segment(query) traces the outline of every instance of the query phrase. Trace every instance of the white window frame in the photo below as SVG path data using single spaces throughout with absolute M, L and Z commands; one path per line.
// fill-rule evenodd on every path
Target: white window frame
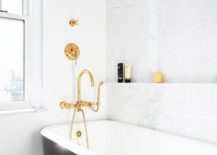
M 0 18 L 4 18 L 23 21 L 24 23 L 24 101 L 19 101 L 1 102 L 0 100 L 0 114 L 1 112 L 2 111 L 8 110 L 23 109 L 37 109 L 42 107 L 43 105 L 43 96 L 42 92 L 43 87 L 42 64 L 43 61 L 42 52 L 42 0 L 23 0 L 23 15 L 17 15 L 9 13 L 6 13 L 0 12 Z M 0 0 L 0 4 L 1 4 L 1 0 Z

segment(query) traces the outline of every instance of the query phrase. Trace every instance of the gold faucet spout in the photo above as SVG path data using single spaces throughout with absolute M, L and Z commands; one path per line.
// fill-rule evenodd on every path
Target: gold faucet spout
M 85 69 L 86 70 L 84 70 L 79 74 L 77 84 L 77 101 L 79 102 L 81 99 L 81 84 L 80 86 L 82 76 L 85 74 L 87 74 L 89 76 L 90 82 L 90 86 L 93 87 L 94 85 L 94 80 L 93 76 L 91 72 Z

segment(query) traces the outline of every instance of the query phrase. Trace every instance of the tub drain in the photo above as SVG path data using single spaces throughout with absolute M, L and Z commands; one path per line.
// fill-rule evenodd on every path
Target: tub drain
M 81 131 L 77 131 L 76 134 L 76 135 L 79 139 L 82 135 L 82 132 Z

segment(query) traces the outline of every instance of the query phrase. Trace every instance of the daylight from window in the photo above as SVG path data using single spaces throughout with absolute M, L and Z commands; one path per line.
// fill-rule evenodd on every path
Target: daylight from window
M 23 10 L 22 9 L 22 4 L 23 6 L 22 0 L 0 0 L 1 4 L 1 10 L 6 11 L 9 13 L 14 14 L 22 15 Z
M 0 72 L 0 103 L 5 101 L 7 102 L 12 101 L 23 101 L 24 99 L 24 38 L 23 25 L 23 21 L 17 20 L 12 20 L 4 18 L 0 18 Z

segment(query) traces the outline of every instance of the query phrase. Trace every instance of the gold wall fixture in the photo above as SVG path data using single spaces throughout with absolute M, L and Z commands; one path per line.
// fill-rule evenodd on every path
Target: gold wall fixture
M 100 81 L 98 85 L 97 91 L 97 95 L 96 102 L 85 101 L 81 99 L 81 80 L 84 74 L 87 74 L 90 80 L 90 86 L 93 87 L 94 85 L 94 79 L 92 73 L 88 70 L 85 69 L 81 71 L 77 79 L 77 101 L 73 103 L 62 101 L 59 105 L 61 109 L 73 109 L 73 113 L 71 122 L 70 124 L 69 139 L 72 140 L 72 137 L 74 126 L 76 114 L 77 113 L 81 112 L 83 120 L 84 127 L 85 129 L 86 147 L 89 148 L 88 132 L 87 129 L 86 118 L 85 113 L 83 109 L 84 107 L 88 108 L 94 112 L 98 112 L 99 111 L 100 101 L 101 92 L 101 88 L 103 84 L 103 81 Z M 76 136 L 78 136 L 77 133 Z
M 73 18 L 73 20 L 72 18 L 69 22 L 69 25 L 72 27 L 74 27 L 78 25 L 78 19 Z
M 66 56 L 69 60 L 77 60 L 80 55 L 80 50 L 78 46 L 74 43 L 68 43 L 65 47 L 64 52 Z

